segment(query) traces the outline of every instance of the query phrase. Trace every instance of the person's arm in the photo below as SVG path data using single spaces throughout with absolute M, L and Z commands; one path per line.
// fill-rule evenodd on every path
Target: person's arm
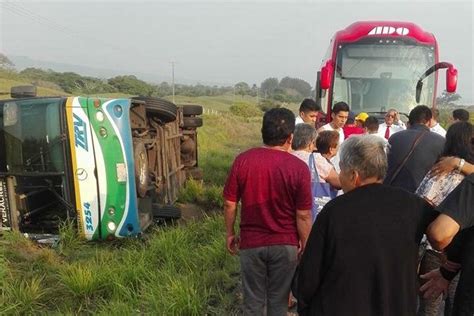
M 300 247 L 299 251 L 300 253 L 304 251 L 311 229 L 312 225 L 312 219 L 311 210 L 297 210 L 296 214 L 296 218 L 297 230 L 300 243 Z
M 474 173 L 474 165 L 469 163 L 470 162 L 465 161 L 462 163 L 460 158 L 451 156 L 449 157 L 445 157 L 441 158 L 439 162 L 435 164 L 433 168 L 433 172 L 436 176 L 436 174 L 441 174 L 450 172 L 457 169 L 458 170 L 464 174 L 467 175 Z M 460 169 L 458 168 L 461 167 Z
M 457 274 L 461 268 L 461 266 L 458 262 L 451 261 L 453 257 L 459 259 L 462 254 L 461 246 L 462 242 L 457 242 L 459 238 L 457 237 L 460 235 L 456 235 L 455 242 L 449 245 L 446 253 L 448 261 L 447 259 L 440 268 L 431 271 L 426 274 L 419 276 L 427 282 L 421 286 L 420 290 L 423 294 L 423 298 L 430 298 L 435 299 L 439 297 L 442 293 L 446 294 L 448 289 L 449 284 L 451 281 Z M 452 245 L 456 243 L 458 245 Z
M 445 248 L 452 240 L 459 230 L 474 226 L 474 174 L 466 176 L 463 180 L 436 208 L 441 214 L 430 224 L 427 231 L 427 235 L 434 248 L 439 249 Z
M 295 198 L 297 202 L 296 205 L 296 222 L 297 230 L 299 241 L 300 246 L 299 253 L 303 252 L 312 226 L 312 218 L 311 209 L 313 201 L 311 186 L 311 177 L 309 168 L 305 165 L 301 164 L 302 171 L 298 173 L 298 188 L 296 192 Z
M 399 130 L 405 130 L 406 128 L 406 127 L 405 123 L 401 120 L 400 115 L 397 111 L 396 114 L 396 116 L 394 120 L 394 124 L 398 127 Z
M 341 186 L 338 173 L 336 171 L 333 167 L 326 178 L 325 179 L 326 183 L 327 182 L 333 187 L 340 190 Z
M 235 229 L 234 229 L 237 212 L 237 203 L 225 199 L 224 206 L 224 216 L 226 231 L 226 245 L 227 249 L 231 255 L 235 255 L 238 251 L 239 241 L 238 236 L 235 235 Z
M 442 250 L 451 243 L 451 242 L 460 229 L 460 225 L 453 219 L 449 215 L 441 214 L 429 225 L 426 233 L 431 245 L 438 250 Z

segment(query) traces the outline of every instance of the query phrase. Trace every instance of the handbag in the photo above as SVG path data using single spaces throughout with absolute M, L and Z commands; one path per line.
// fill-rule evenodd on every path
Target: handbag
M 308 164 L 310 169 L 311 175 L 311 187 L 313 200 L 312 207 L 312 217 L 313 223 L 317 216 L 326 203 L 337 196 L 337 190 L 333 189 L 329 183 L 321 182 L 319 180 L 319 175 L 317 171 L 316 162 L 314 155 L 314 153 L 311 153 Z

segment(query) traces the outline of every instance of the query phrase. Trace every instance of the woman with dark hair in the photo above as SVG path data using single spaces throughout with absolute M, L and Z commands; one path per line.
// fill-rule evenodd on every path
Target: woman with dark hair
M 436 167 L 433 167 L 423 179 L 415 193 L 423 198 L 435 207 L 439 205 L 461 182 L 465 176 L 461 171 L 463 166 L 466 162 L 470 164 L 474 164 L 474 152 L 473 143 L 474 132 L 473 125 L 467 122 L 457 122 L 450 126 L 446 135 L 446 140 L 442 156 L 445 157 L 454 157 L 459 159 L 463 162 L 460 167 L 443 174 L 436 173 Z M 444 254 L 435 250 L 428 244 L 420 265 L 420 274 L 439 268 L 446 259 Z M 443 298 L 441 296 L 434 298 L 420 298 L 420 308 L 417 315 L 437 315 Z M 454 292 L 457 282 L 457 278 L 451 282 L 450 294 Z M 458 267 L 458 264 L 451 264 L 450 267 Z M 449 295 L 451 304 L 454 295 Z

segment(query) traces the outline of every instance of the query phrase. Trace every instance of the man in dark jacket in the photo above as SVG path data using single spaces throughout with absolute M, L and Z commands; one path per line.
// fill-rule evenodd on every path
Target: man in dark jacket
M 419 105 L 412 110 L 409 115 L 409 129 L 399 132 L 389 138 L 388 169 L 384 182 L 386 184 L 404 189 L 410 192 L 414 193 L 424 177 L 438 159 L 443 150 L 445 140 L 442 136 L 430 131 L 429 127 L 432 116 L 431 110 L 427 106 Z

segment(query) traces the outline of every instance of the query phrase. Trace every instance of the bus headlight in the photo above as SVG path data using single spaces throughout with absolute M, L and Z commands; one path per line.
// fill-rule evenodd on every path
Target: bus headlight
M 102 122 L 104 119 L 104 115 L 102 111 L 97 111 L 96 116 L 97 121 Z
M 116 229 L 116 225 L 115 223 L 111 221 L 112 222 L 108 222 L 107 227 L 109 231 L 113 233 L 113 231 L 114 233 Z

